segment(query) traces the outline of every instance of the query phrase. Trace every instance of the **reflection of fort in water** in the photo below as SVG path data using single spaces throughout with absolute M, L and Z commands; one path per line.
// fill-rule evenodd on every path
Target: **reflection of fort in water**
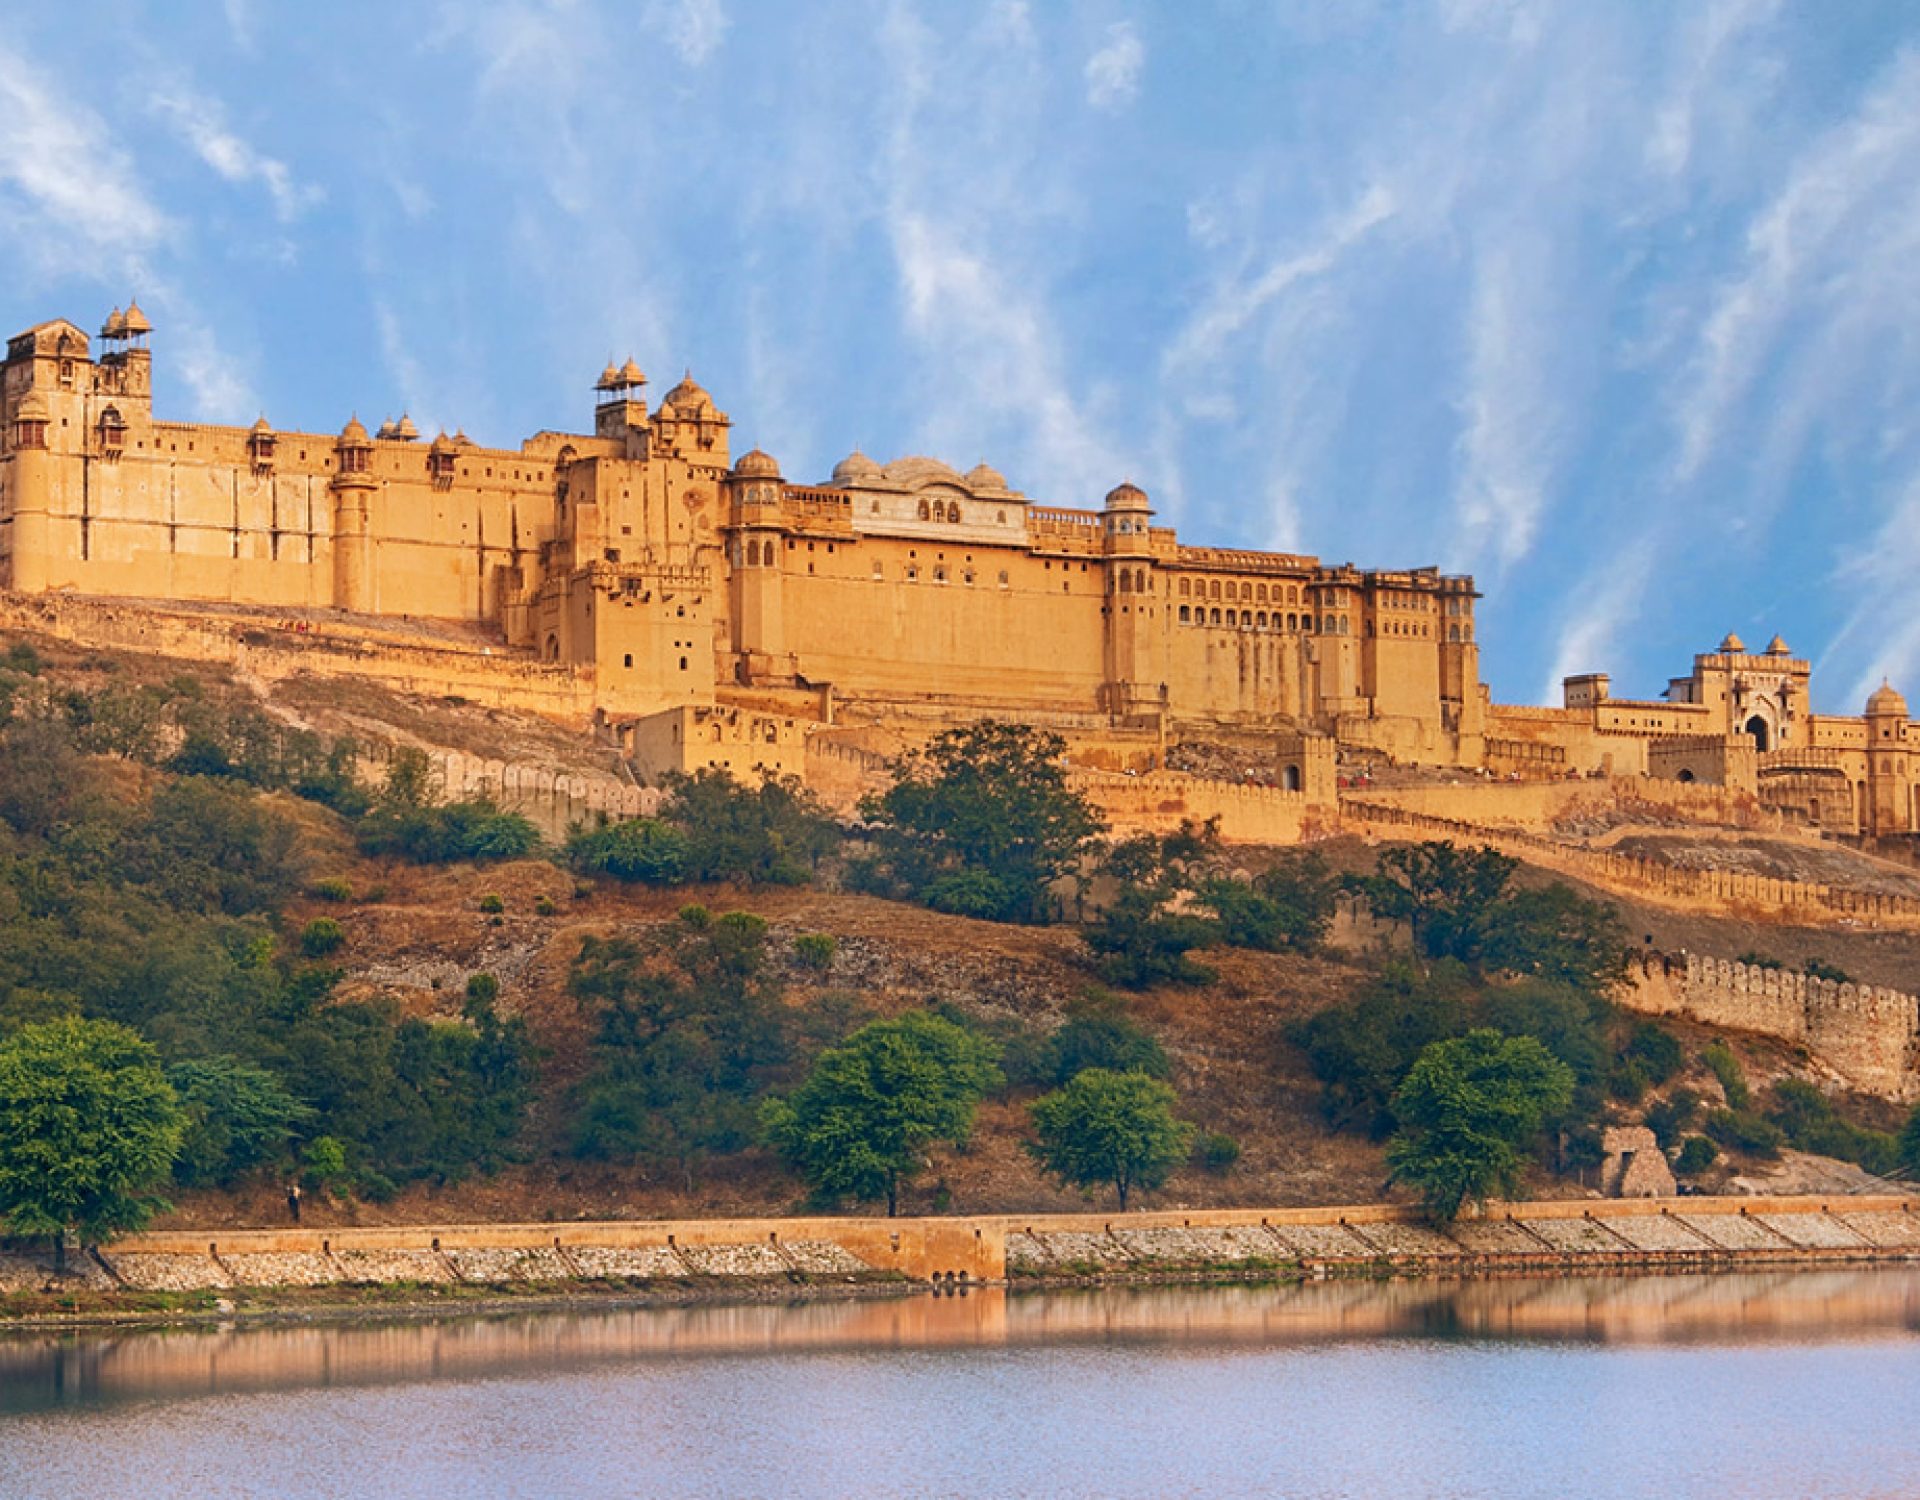
M 573 1311 L 408 1322 L 233 1326 L 92 1335 L 50 1335 L 0 1340 L 0 1412 L 99 1402 L 266 1390 L 532 1375 L 598 1361 L 891 1348 L 966 1348 L 1048 1343 L 1157 1342 L 1276 1344 L 1316 1340 L 1443 1337 L 1621 1342 L 1732 1342 L 1818 1335 L 1823 1341 L 1920 1330 L 1920 1268 L 1852 1268 L 1710 1275 L 1421 1281 L 1332 1281 L 1275 1287 L 1104 1288 L 1079 1292 L 1012 1293 L 988 1288 L 965 1296 L 930 1296 L 810 1303 Z

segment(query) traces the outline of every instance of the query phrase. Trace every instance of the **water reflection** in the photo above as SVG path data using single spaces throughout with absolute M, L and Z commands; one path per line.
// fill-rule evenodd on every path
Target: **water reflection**
M 1910 1334 L 1920 1327 L 1920 1268 L 1887 1267 L 1667 1277 L 1395 1282 L 1337 1281 L 1285 1287 L 1134 1288 L 910 1297 L 890 1300 L 547 1312 L 406 1322 L 321 1323 L 0 1338 L 0 1415 L 138 1400 L 542 1374 L 608 1362 L 695 1356 L 803 1355 L 807 1352 L 1106 1344 L 1270 1345 L 1391 1339 L 1659 1343 L 1742 1343 L 1815 1338 L 1822 1343 Z

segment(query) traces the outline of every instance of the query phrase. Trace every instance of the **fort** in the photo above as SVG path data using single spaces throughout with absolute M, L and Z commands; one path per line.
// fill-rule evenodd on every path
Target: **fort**
M 361 677 L 550 715 L 621 747 L 639 780 L 709 766 L 857 785 L 858 758 L 982 716 L 1009 716 L 1062 731 L 1115 821 L 1152 823 L 1219 810 L 1230 836 L 1295 840 L 1333 815 L 1339 753 L 1532 781 L 1634 776 L 1722 789 L 1809 829 L 1886 836 L 1920 828 L 1920 756 L 1904 699 L 1885 687 L 1853 718 L 1811 712 L 1808 667 L 1777 638 L 1758 654 L 1731 635 L 1653 702 L 1612 698 L 1605 675 L 1570 677 L 1559 709 L 1492 704 L 1479 676 L 1474 580 L 1430 568 L 1366 569 L 1307 556 L 1191 545 L 1155 521 L 1149 496 L 1123 481 L 1090 509 L 1035 503 L 985 463 L 963 473 L 925 456 L 883 464 L 853 452 L 820 484 L 794 483 L 758 448 L 734 458 L 731 420 L 689 375 L 653 404 L 633 361 L 600 373 L 587 432 L 541 431 L 506 449 L 389 420 L 370 433 L 355 417 L 336 432 L 169 422 L 153 412 L 153 326 L 137 304 L 111 313 L 95 337 L 65 319 L 40 323 L 8 341 L 0 374 L 0 574 L 5 618 L 84 641 L 243 661 L 266 677 L 304 671 Z M 1164 772 L 1164 747 L 1184 737 L 1235 738 L 1258 747 L 1271 774 L 1239 797 Z

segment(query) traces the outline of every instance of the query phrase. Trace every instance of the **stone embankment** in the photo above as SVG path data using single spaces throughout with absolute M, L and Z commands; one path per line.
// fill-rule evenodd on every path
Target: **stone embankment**
M 1436 1228 L 1404 1206 L 908 1219 L 805 1219 L 177 1232 L 137 1236 L 73 1259 L 68 1284 L 105 1292 L 192 1292 L 338 1286 L 659 1288 L 723 1296 L 771 1286 L 787 1288 L 892 1280 L 903 1284 L 1087 1278 L 1246 1278 L 1273 1275 L 1574 1273 L 1920 1259 L 1920 1198 L 1892 1197 L 1592 1200 L 1498 1205 L 1484 1215 Z M 42 1290 L 53 1279 L 45 1263 L 17 1253 L 0 1256 L 0 1293 Z

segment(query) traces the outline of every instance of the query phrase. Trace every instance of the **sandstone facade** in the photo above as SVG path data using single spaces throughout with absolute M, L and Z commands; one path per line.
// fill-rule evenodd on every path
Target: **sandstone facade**
M 1095 509 L 1037 505 L 984 464 L 963 475 L 930 458 L 881 465 L 854 453 L 821 485 L 792 484 L 764 452 L 732 459 L 731 420 L 690 377 L 650 405 L 637 367 L 608 368 L 598 381 L 590 431 L 537 433 L 515 448 L 482 447 L 459 433 L 426 439 L 405 418 L 370 432 L 355 418 L 336 433 L 175 423 L 154 414 L 149 321 L 136 306 L 110 316 L 97 339 L 59 319 L 12 338 L 0 376 L 0 576 L 15 593 L 230 605 L 327 621 L 438 623 L 443 655 L 494 653 L 584 680 L 591 712 L 629 740 L 637 760 L 666 770 L 713 762 L 738 770 L 795 770 L 803 731 L 771 722 L 953 722 L 993 711 L 1078 730 L 1101 726 L 1157 735 L 1187 724 L 1340 735 L 1425 762 L 1479 764 L 1482 713 L 1471 579 L 1426 570 L 1370 571 L 1296 555 L 1189 546 L 1156 524 L 1146 494 L 1122 483 Z M 1302 791 L 1309 767 L 1292 767 L 1285 788 Z

